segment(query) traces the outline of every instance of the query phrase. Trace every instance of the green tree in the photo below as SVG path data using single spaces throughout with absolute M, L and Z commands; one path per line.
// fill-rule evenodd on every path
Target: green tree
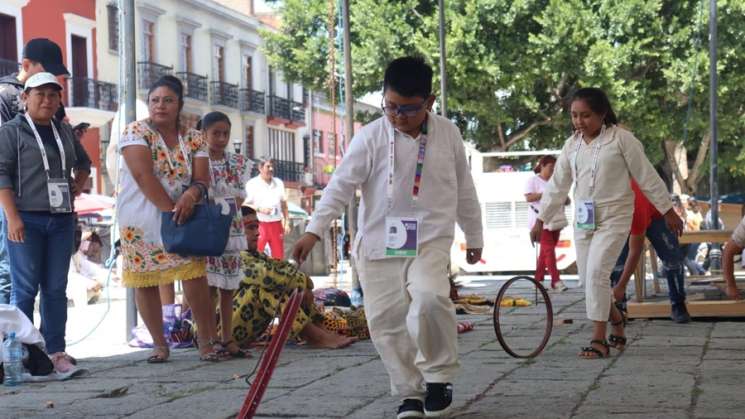
M 708 8 L 706 0 L 447 0 L 448 91 L 450 116 L 463 129 L 465 136 L 483 150 L 506 150 L 558 148 L 572 129 L 565 109 L 570 91 L 581 86 L 599 86 L 607 91 L 622 121 L 643 141 L 650 159 L 659 165 L 688 192 L 695 192 L 707 168 L 708 112 Z M 385 63 L 402 54 L 421 54 L 436 67 L 439 61 L 437 1 L 431 0 L 388 1 L 358 0 L 351 2 L 352 60 L 356 95 L 380 90 Z M 279 32 L 265 33 L 265 49 L 270 61 L 290 79 L 324 91 L 328 74 L 328 0 L 287 0 L 282 7 L 283 26 Z M 730 176 L 744 176 L 742 141 L 745 126 L 742 97 L 745 93 L 745 54 L 740 47 L 744 38 L 745 3 L 740 0 L 719 0 L 719 43 L 721 168 Z M 692 163 L 688 176 L 678 169 L 674 151 L 683 147 Z

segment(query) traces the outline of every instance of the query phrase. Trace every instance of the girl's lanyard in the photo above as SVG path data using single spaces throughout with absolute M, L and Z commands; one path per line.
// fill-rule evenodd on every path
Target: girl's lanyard
M 44 144 L 36 127 L 27 111 L 24 116 L 32 131 L 36 140 L 42 159 L 43 164 L 47 178 L 47 189 L 50 208 L 50 212 L 55 213 L 68 213 L 72 212 L 72 199 L 69 182 L 67 178 L 66 155 L 59 133 L 53 121 L 50 121 L 53 134 L 59 151 L 62 171 L 60 179 L 51 177 L 51 170 Z
M 229 157 L 230 158 L 229 153 L 224 153 L 225 170 L 226 178 L 224 181 L 224 187 L 222 190 L 218 190 L 218 178 L 215 174 L 215 170 L 213 164 L 212 159 L 208 157 L 211 184 L 214 188 L 214 192 L 212 199 L 215 203 L 221 206 L 221 214 L 227 214 L 233 211 L 237 212 L 238 208 L 234 197 L 230 195 L 227 177 L 230 173 Z
M 419 147 L 413 185 L 412 196 L 413 206 L 418 201 L 426 149 L 428 138 L 427 122 L 426 118 L 420 129 L 421 131 L 419 139 Z M 389 144 L 387 194 L 387 209 L 389 213 L 393 207 L 394 184 L 395 170 L 395 132 L 393 127 L 391 127 L 389 138 Z
M 603 126 L 600 133 L 591 145 L 593 148 L 591 172 L 590 186 L 588 195 L 585 199 L 590 199 L 593 195 L 597 172 L 601 145 L 600 139 L 605 132 L 605 126 Z M 579 135 L 577 141 L 573 164 L 574 168 L 575 188 L 576 189 L 578 182 L 579 171 L 578 164 L 579 153 L 582 145 L 584 142 L 583 136 Z
M 30 115 L 26 112 L 24 115 L 33 133 L 39 148 L 42 158 L 43 163 L 48 180 L 52 178 L 50 174 L 50 167 L 46 151 L 42 140 Z M 53 133 L 60 155 L 62 171 L 62 175 L 64 178 L 66 171 L 66 155 L 62 141 L 58 131 L 54 123 L 50 121 Z

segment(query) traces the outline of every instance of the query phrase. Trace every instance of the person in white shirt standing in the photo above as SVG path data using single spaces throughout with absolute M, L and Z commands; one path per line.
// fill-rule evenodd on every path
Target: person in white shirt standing
M 258 246 L 259 252 L 263 252 L 268 242 L 271 252 L 271 257 L 280 260 L 284 258 L 284 234 L 289 232 L 290 226 L 286 192 L 284 184 L 281 179 L 274 177 L 274 163 L 272 159 L 267 157 L 262 157 L 259 162 L 259 175 L 249 180 L 246 184 L 246 200 L 243 205 L 252 206 L 257 212 L 260 225 L 260 235 Z
M 540 238 L 540 249 L 536 264 L 535 280 L 539 282 L 543 281 L 546 269 L 551 277 L 551 288 L 562 292 L 568 289 L 561 279 L 557 264 L 555 249 L 560 237 L 561 230 L 569 224 L 563 211 L 559 211 L 554 216 L 552 220 L 544 225 Z M 542 157 L 534 170 L 536 175 L 528 180 L 525 187 L 525 196 L 529 206 L 529 228 L 532 229 L 536 221 L 540 208 L 540 202 L 545 187 L 553 173 L 556 160 L 555 156 L 547 155 Z
M 326 188 L 305 233 L 295 245 L 292 255 L 301 264 L 329 224 L 341 214 L 346 204 L 354 197 L 356 188 L 361 188 L 358 234 L 354 241 L 353 252 L 363 291 L 365 308 L 372 340 L 389 374 L 392 392 L 403 400 L 397 418 L 442 417 L 451 411 L 453 381 L 459 367 L 455 310 L 449 296 L 447 269 L 456 221 L 464 232 L 467 240 L 467 260 L 472 264 L 480 260 L 483 243 L 480 205 L 466 159 L 462 138 L 458 128 L 447 119 L 429 112 L 436 98 L 432 94 L 432 69 L 421 57 L 402 57 L 391 62 L 385 71 L 383 109 L 385 115 L 362 128 L 355 136 L 346 155 Z

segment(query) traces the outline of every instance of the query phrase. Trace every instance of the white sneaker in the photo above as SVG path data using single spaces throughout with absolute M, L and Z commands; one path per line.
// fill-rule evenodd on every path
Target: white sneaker
M 568 288 L 564 282 L 560 280 L 551 288 L 555 291 L 560 292 L 565 292 Z

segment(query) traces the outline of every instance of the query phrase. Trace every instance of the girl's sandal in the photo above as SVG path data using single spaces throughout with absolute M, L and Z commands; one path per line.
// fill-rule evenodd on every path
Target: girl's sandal
M 154 364 L 164 363 L 167 362 L 170 355 L 170 348 L 167 346 L 154 346 L 151 356 L 146 359 L 147 363 Z
M 621 336 L 612 334 L 610 334 L 609 339 L 609 346 L 614 348 L 620 351 L 624 350 L 627 343 L 627 339 L 625 336 Z M 617 326 L 621 326 L 625 329 L 627 322 L 626 317 L 622 311 L 620 311 L 622 317 L 620 321 L 614 322 L 611 321 L 611 326 L 615 327 Z
M 597 340 L 591 340 L 591 346 L 581 348 L 580 357 L 584 359 L 598 359 L 607 358 L 610 354 L 610 347 L 607 341 L 603 340 L 595 339 Z M 605 348 L 605 352 L 602 351 L 592 346 L 592 344 L 600 345 Z
M 235 358 L 251 358 L 252 356 L 249 350 L 243 349 L 239 347 L 233 340 L 229 340 L 229 341 L 221 343 L 223 349 L 230 357 Z M 238 348 L 237 351 L 231 351 L 229 346 L 234 346 Z

